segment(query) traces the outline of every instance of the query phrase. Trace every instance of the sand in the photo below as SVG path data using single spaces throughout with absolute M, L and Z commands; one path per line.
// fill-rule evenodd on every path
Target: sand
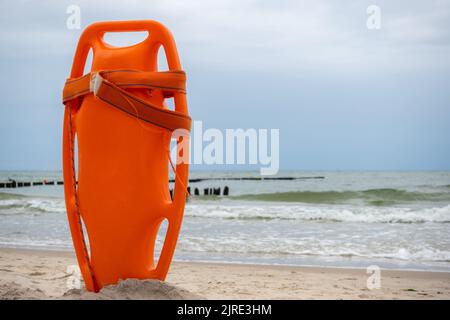
M 381 270 L 380 289 L 367 289 L 368 274 L 365 269 L 275 266 L 212 263 L 174 262 L 171 268 L 166 282 L 151 280 L 144 281 L 129 279 L 113 286 L 106 287 L 98 294 L 87 292 L 83 289 L 72 288 L 78 284 L 73 272 L 76 261 L 72 252 L 63 252 L 0 248 L 0 299 L 450 299 L 450 273 L 394 270 Z

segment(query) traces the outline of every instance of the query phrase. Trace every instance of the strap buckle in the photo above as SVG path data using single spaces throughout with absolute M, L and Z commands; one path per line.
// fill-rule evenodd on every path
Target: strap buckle
M 99 72 L 95 72 L 91 74 L 90 85 L 90 91 L 94 94 L 92 95 L 97 96 L 98 91 L 103 82 L 104 79 L 103 78 L 100 74 Z

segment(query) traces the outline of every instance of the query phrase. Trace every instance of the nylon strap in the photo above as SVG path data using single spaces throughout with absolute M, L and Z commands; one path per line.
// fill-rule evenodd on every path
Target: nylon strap
M 89 94 L 93 94 L 100 99 L 110 105 L 126 113 L 142 120 L 170 131 L 178 129 L 184 129 L 189 131 L 191 126 L 191 118 L 188 116 L 179 112 L 163 109 L 157 106 L 147 102 L 125 90 L 127 88 L 160 89 L 163 93 L 164 97 L 172 97 L 175 92 L 185 93 L 185 85 L 186 77 L 184 71 L 152 72 L 145 72 L 134 70 L 113 70 L 90 73 L 78 78 L 67 80 L 63 92 L 63 103 L 66 104 L 70 101 L 74 101 L 77 105 L 81 103 L 81 98 Z

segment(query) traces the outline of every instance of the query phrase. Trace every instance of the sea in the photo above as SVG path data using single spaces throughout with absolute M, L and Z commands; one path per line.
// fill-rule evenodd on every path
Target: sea
M 254 264 L 366 268 L 373 265 L 387 269 L 450 271 L 450 172 L 380 172 L 282 171 L 276 177 L 281 179 L 260 179 L 258 172 L 220 172 L 192 171 L 190 177 L 193 181 L 190 185 L 192 195 L 188 200 L 174 260 Z M 48 250 L 73 250 L 61 185 L 44 185 L 10 189 L 0 188 L 0 247 L 29 248 Z M 63 179 L 60 171 L 0 171 L 0 183 L 12 179 L 19 181 L 54 181 Z M 204 189 L 221 188 L 221 195 L 204 195 Z M 160 248 L 165 230 L 163 226 L 158 237 L 157 247 Z M 224 186 L 229 187 L 229 196 L 222 196 Z M 199 191 L 199 196 L 193 195 L 196 187 Z

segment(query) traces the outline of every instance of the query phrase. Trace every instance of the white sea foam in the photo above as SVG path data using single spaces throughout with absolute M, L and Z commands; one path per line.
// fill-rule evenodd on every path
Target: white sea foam
M 0 215 L 27 214 L 52 213 L 65 213 L 66 211 L 64 200 L 59 198 L 32 198 L 25 197 L 21 198 L 13 199 L 8 199 L 0 200 Z
M 227 253 L 231 254 L 236 253 L 250 256 L 255 255 L 276 256 L 283 260 L 283 257 L 305 256 L 328 257 L 337 257 L 350 258 L 354 257 L 365 258 L 377 258 L 392 259 L 404 261 L 425 262 L 450 262 L 450 250 L 433 248 L 414 243 L 409 244 L 409 247 L 400 247 L 394 242 L 379 246 L 377 243 L 360 245 L 356 243 L 351 244 L 341 240 L 315 239 L 292 239 L 280 238 L 272 239 L 265 237 L 261 239 L 241 238 L 238 237 L 233 239 L 219 238 L 196 239 L 191 237 L 181 238 L 180 245 L 182 251 L 194 252 Z
M 343 222 L 389 223 L 412 223 L 435 222 L 443 223 L 450 222 L 450 205 L 441 207 L 427 208 L 380 207 L 360 206 L 329 206 L 283 205 L 264 205 L 254 204 L 236 205 L 229 203 L 225 204 L 192 204 L 187 206 L 185 215 L 190 217 L 214 218 L 248 220 L 251 219 L 269 219 L 316 221 Z

